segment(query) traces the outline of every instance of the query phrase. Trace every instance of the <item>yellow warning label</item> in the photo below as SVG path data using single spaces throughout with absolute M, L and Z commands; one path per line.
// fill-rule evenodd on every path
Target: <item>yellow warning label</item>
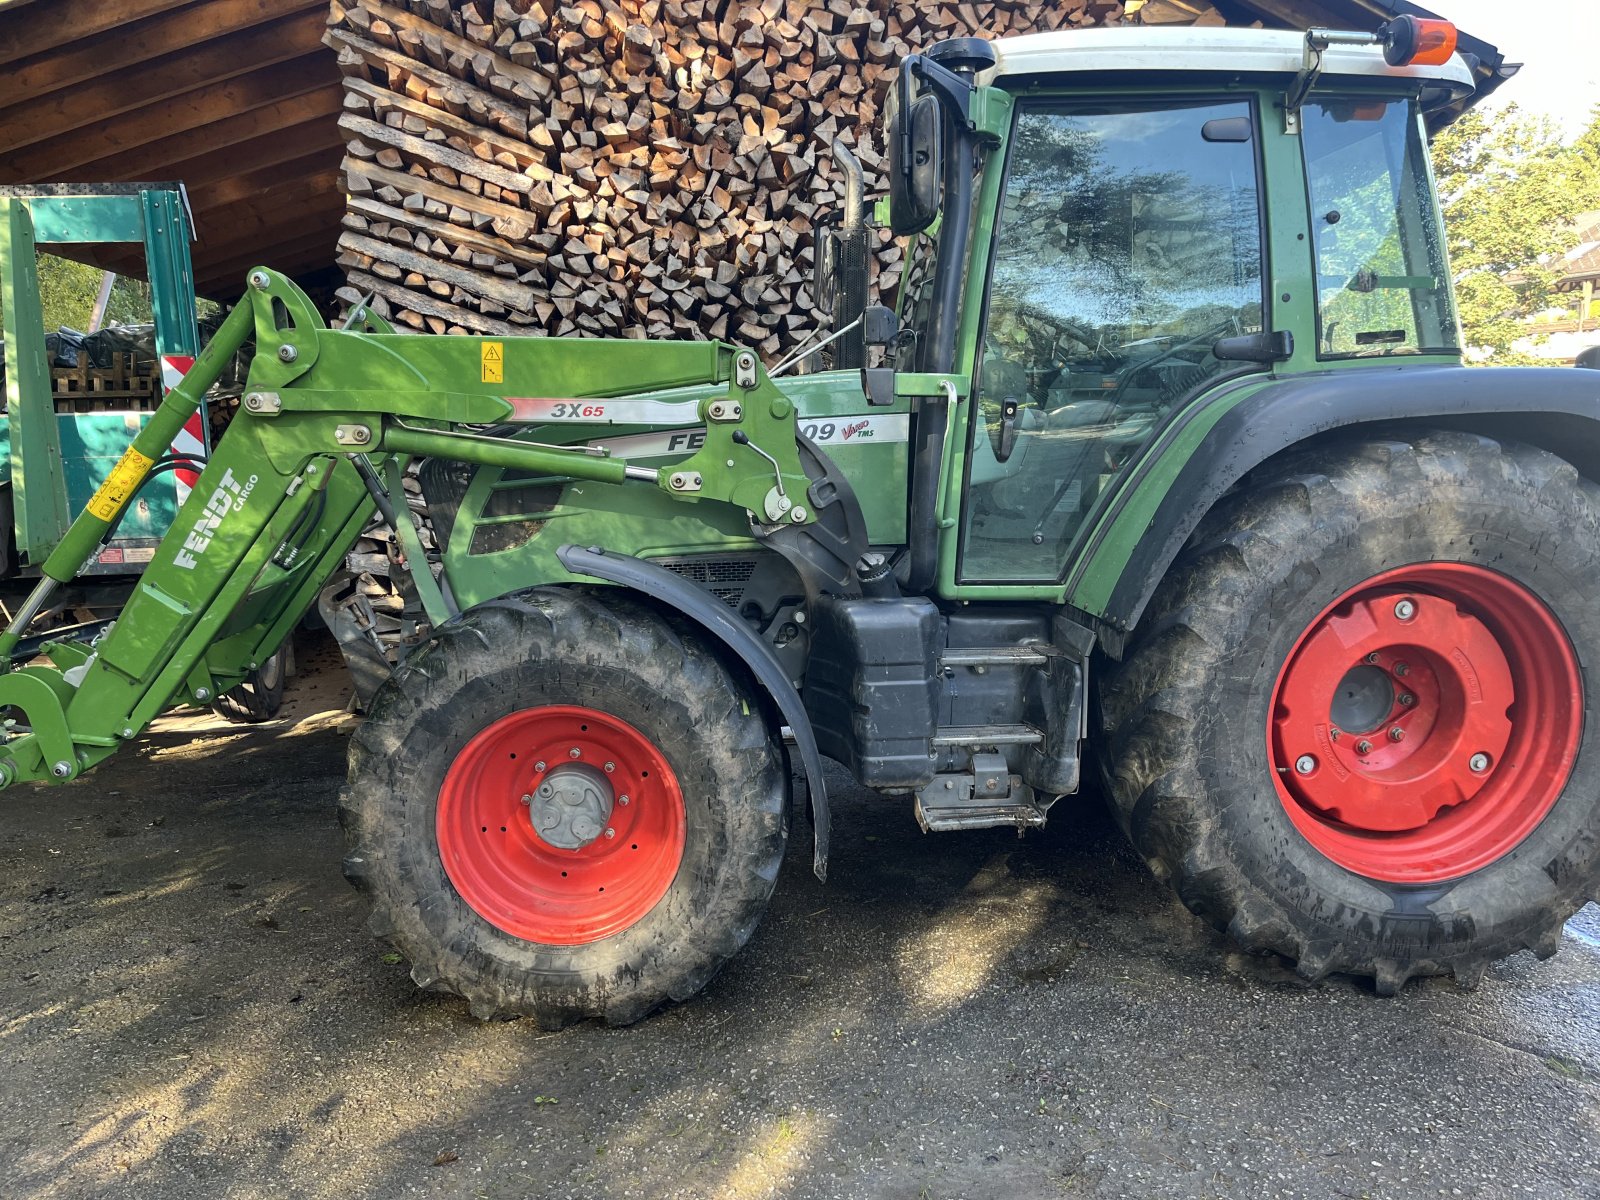
M 503 383 L 503 347 L 500 341 L 486 341 L 481 344 L 480 356 L 481 354 L 482 383 Z
M 114 518 L 145 476 L 154 461 L 130 446 L 95 493 L 87 507 L 88 512 L 99 520 L 109 522 Z

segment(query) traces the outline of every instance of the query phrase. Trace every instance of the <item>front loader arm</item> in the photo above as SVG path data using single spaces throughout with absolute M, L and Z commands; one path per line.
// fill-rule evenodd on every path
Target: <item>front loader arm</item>
M 381 477 L 395 479 L 414 456 L 512 468 L 548 477 L 653 486 L 685 502 L 709 500 L 743 507 L 759 529 L 811 522 L 792 403 L 765 377 L 752 353 L 720 344 L 409 336 L 327 328 L 306 296 L 285 277 L 257 268 L 242 299 L 181 383 L 166 398 L 44 565 L 43 578 L 0 641 L 0 710 L 11 714 L 0 749 L 0 786 L 28 780 L 70 780 L 108 756 L 172 704 L 208 702 L 276 649 L 336 570 L 375 510 L 391 509 Z M 45 643 L 49 664 L 9 668 L 20 639 L 59 585 L 75 578 L 233 354 L 252 338 L 256 351 L 243 404 L 114 625 L 93 643 Z M 604 424 L 608 398 L 690 384 L 726 384 L 728 391 L 671 416 L 706 424 L 705 444 L 689 459 L 658 471 L 586 447 L 540 444 L 505 435 L 573 404 Z

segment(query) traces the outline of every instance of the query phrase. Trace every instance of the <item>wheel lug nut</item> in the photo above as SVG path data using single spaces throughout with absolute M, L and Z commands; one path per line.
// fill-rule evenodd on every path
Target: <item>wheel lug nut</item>
M 1402 662 L 1397 662 L 1393 668 L 1393 673 L 1398 677 L 1406 677 L 1409 673 L 1409 664 Z
M 1475 773 L 1482 773 L 1488 770 L 1491 763 L 1490 756 L 1484 752 L 1479 752 L 1472 755 L 1469 761 L 1469 768 Z
M 622 806 L 627 806 L 630 801 L 630 797 L 625 794 L 618 797 L 618 804 Z
M 608 761 L 604 765 L 604 771 L 607 773 L 612 773 L 616 767 L 613 762 Z
M 1370 753 L 1372 749 L 1372 745 L 1370 741 L 1363 739 L 1357 743 L 1356 748 L 1358 754 L 1364 756 Z
M 525 806 L 530 806 L 533 798 L 530 794 L 524 794 L 520 799 L 520 803 Z
M 615 831 L 614 828 L 606 828 L 604 835 L 607 839 L 614 839 L 615 835 Z
M 1411 693 L 1402 693 L 1398 698 L 1400 705 L 1408 707 L 1412 706 L 1416 703 L 1416 699 Z
M 569 752 L 569 757 L 574 759 L 581 758 L 581 749 L 577 747 L 573 747 Z
M 1315 758 L 1308 754 L 1302 755 L 1296 760 L 1295 767 L 1296 772 L 1301 775 L 1309 775 L 1316 769 L 1317 763 Z
M 1337 742 L 1342 736 L 1342 732 L 1337 726 L 1330 726 L 1330 740 Z
M 1415 602 L 1410 599 L 1402 599 L 1395 604 L 1394 611 L 1396 618 L 1402 621 L 1409 621 L 1416 615 L 1417 607 Z
M 541 773 L 546 770 L 546 763 L 541 760 L 534 763 L 534 770 Z
M 1366 662 L 1369 664 L 1378 664 L 1380 657 L 1377 652 L 1371 652 L 1366 657 Z
M 1398 726 L 1393 726 L 1388 732 L 1389 739 L 1394 742 L 1398 742 L 1402 741 L 1405 735 L 1404 729 Z

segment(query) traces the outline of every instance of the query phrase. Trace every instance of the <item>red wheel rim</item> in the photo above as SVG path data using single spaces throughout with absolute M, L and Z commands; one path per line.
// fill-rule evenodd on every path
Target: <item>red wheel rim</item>
M 1344 868 L 1380 881 L 1421 884 L 1457 878 L 1490 864 L 1518 845 L 1548 813 L 1567 783 L 1581 738 L 1583 698 L 1579 664 L 1566 634 L 1546 605 L 1529 590 L 1499 572 L 1460 563 L 1421 563 L 1384 572 L 1345 592 L 1298 639 L 1276 681 L 1267 727 L 1269 755 L 1279 797 L 1296 828 L 1321 853 Z
M 544 706 L 515 712 L 482 729 L 455 757 L 440 788 L 436 823 L 441 859 L 452 885 L 474 911 L 507 934 L 545 944 L 572 945 L 598 941 L 633 926 L 661 900 L 678 872 L 685 843 L 685 807 L 676 776 L 655 746 L 631 725 L 606 713 L 580 706 Z

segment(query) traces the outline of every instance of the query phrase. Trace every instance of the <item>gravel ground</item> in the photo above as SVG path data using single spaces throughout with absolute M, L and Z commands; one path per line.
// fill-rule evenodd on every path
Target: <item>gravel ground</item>
M 763 928 L 701 997 L 622 1031 L 587 1025 L 548 1035 L 527 1023 L 477 1024 L 455 1000 L 423 994 L 364 932 L 364 904 L 340 878 L 336 802 L 349 729 L 326 650 L 292 686 L 284 719 L 247 731 L 204 718 L 166 721 L 139 749 L 68 787 L 6 792 L 0 882 L 0 1195 L 23 1197 L 754 1197 L 1021 1198 L 1044 1197 L 1596 1197 L 1600 1191 L 1600 916 L 1592 906 L 1571 923 L 1561 954 L 1542 964 L 1525 955 L 1497 964 L 1474 994 L 1430 980 L 1387 1002 L 1353 980 L 1306 987 L 1280 965 L 1234 955 L 1147 877 L 1092 799 L 1062 802 L 1044 834 L 920 834 L 905 807 L 836 782 L 833 881 L 818 885 L 797 839 Z

